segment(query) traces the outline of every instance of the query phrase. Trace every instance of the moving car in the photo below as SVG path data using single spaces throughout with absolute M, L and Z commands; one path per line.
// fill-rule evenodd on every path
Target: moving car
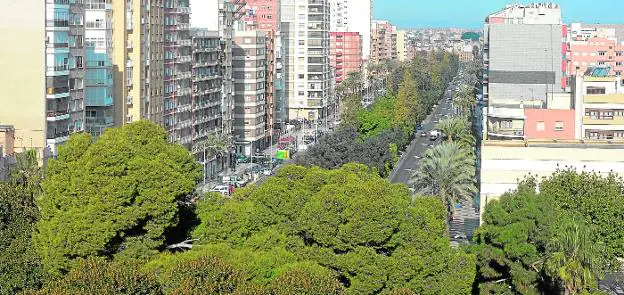
M 226 185 L 218 185 L 214 187 L 208 192 L 216 192 L 221 194 L 225 196 L 229 196 L 229 187 Z
M 439 131 L 437 130 L 431 130 L 429 136 L 431 141 L 434 141 L 438 139 L 439 135 Z

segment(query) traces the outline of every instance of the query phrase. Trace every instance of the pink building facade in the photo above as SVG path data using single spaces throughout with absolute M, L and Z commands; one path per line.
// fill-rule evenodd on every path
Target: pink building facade
M 280 8 L 280 0 L 245 0 L 246 4 L 253 10 L 253 14 L 249 14 L 244 18 L 245 22 L 247 28 L 269 31 L 279 31 L 279 24 L 280 20 L 279 16 Z
M 361 35 L 357 32 L 330 32 L 330 66 L 334 69 L 335 73 L 334 77 L 337 84 L 346 79 L 349 73 L 360 71 L 362 67 L 362 40 Z
M 578 72 L 582 73 L 586 71 L 588 67 L 595 66 L 609 66 L 611 69 L 611 75 L 621 76 L 624 71 L 624 40 L 618 40 L 616 30 L 621 30 L 622 28 L 611 27 L 604 25 L 596 25 L 575 23 L 570 25 L 567 48 L 568 46 L 568 64 L 570 75 L 574 75 Z
M 526 139 L 575 139 L 575 130 L 576 126 L 575 119 L 575 109 L 525 109 L 524 111 L 526 119 L 524 125 L 524 134 Z
M 585 72 L 589 66 L 606 65 L 611 67 L 611 74 L 620 76 L 624 70 L 624 45 L 619 45 L 616 41 L 603 38 L 591 38 L 586 41 L 570 41 L 569 60 L 569 65 L 572 73 L 579 72 Z

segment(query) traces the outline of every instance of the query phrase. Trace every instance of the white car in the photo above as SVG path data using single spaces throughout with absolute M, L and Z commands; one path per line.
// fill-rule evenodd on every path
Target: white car
M 229 187 L 226 185 L 217 185 L 208 192 L 215 192 L 220 193 L 225 196 L 229 196 Z

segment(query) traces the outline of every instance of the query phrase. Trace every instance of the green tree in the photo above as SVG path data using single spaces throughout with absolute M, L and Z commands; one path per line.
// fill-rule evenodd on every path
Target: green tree
M 449 212 L 453 212 L 453 204 L 459 200 L 471 200 L 472 196 L 477 190 L 474 183 L 475 169 L 475 164 L 474 155 L 468 150 L 458 143 L 444 143 L 427 150 L 420 162 L 420 168 L 412 177 L 412 185 L 418 192 L 429 195 L 437 196 L 443 201 Z
M 603 250 L 603 244 L 594 242 L 594 237 L 590 234 L 590 230 L 581 223 L 573 220 L 570 222 L 566 222 L 562 230 L 558 232 L 549 244 L 549 254 L 545 264 L 546 269 L 550 274 L 554 278 L 561 283 L 566 294 L 578 294 L 583 291 L 597 289 L 596 278 L 596 274 L 603 273 L 607 264 Z
M 17 164 L 10 169 L 9 182 L 0 183 L 0 294 L 14 294 L 26 288 L 35 288 L 40 285 L 44 277 L 39 256 L 34 252 L 31 237 L 35 222 L 39 219 L 39 212 L 35 202 L 41 191 L 40 186 L 42 175 L 38 166 L 35 151 L 29 151 L 16 155 Z
M 461 114 L 464 118 L 468 118 L 474 109 L 477 103 L 475 93 L 473 86 L 463 85 L 460 89 L 455 95 L 455 99 L 453 103 L 459 110 Z
M 528 177 L 522 181 L 516 191 L 506 194 L 498 200 L 488 203 L 483 214 L 483 224 L 475 233 L 475 244 L 470 250 L 477 255 L 478 283 L 480 291 L 492 293 L 502 289 L 501 285 L 508 286 L 516 293 L 525 294 L 556 294 L 562 289 L 567 293 L 574 294 L 596 292 L 596 278 L 605 273 L 607 266 L 616 269 L 620 266 L 614 262 L 612 252 L 608 251 L 606 243 L 601 241 L 602 225 L 584 217 L 581 209 L 568 207 L 562 200 L 581 198 L 587 193 L 587 199 L 599 193 L 593 189 L 607 190 L 609 184 L 617 184 L 616 179 L 584 172 L 578 173 L 571 170 L 563 170 L 543 179 L 540 185 L 534 177 Z M 567 193 L 568 188 L 575 195 L 576 189 L 558 186 L 569 185 L 587 191 L 575 196 Z M 539 193 L 536 192 L 539 184 Z
M 419 98 L 418 95 L 418 86 L 412 75 L 409 71 L 405 71 L 402 82 L 399 86 L 396 100 L 394 121 L 397 126 L 405 131 L 411 132 L 415 127 L 418 116 L 418 111 L 417 107 Z
M 178 221 L 179 203 L 192 194 L 201 173 L 193 158 L 182 146 L 167 144 L 165 131 L 151 122 L 142 121 L 119 128 L 108 129 L 95 143 L 87 134 L 73 135 L 64 147 L 60 148 L 58 159 L 50 162 L 44 184 L 44 195 L 36 201 L 41 210 L 41 219 L 38 224 L 34 236 L 35 247 L 41 256 L 48 272 L 55 275 L 65 273 L 71 268 L 73 259 L 88 256 L 146 258 L 155 253 L 164 246 L 167 230 L 175 227 Z
M 201 223 L 193 234 L 203 246 L 191 251 L 202 251 L 222 242 L 244 255 L 225 255 L 237 269 L 247 269 L 250 275 L 246 280 L 262 286 L 273 286 L 289 282 L 291 290 L 308 289 L 303 294 L 327 293 L 334 293 L 343 288 L 347 294 L 374 294 L 401 287 L 409 288 L 420 294 L 469 294 L 475 274 L 474 256 L 451 248 L 445 235 L 444 206 L 435 198 L 410 199 L 408 189 L 401 185 L 391 184 L 363 165 L 347 164 L 338 169 L 326 170 L 315 167 L 286 166 L 279 171 L 278 175 L 259 186 L 239 191 L 231 198 L 209 197 L 198 205 Z M 318 265 L 324 269 L 322 276 L 315 271 L 295 280 L 297 274 L 285 278 L 280 270 L 295 262 Z M 256 253 L 273 253 L 259 260 Z M 309 284 L 322 289 L 303 288 Z M 267 265 L 261 268 L 250 266 L 259 264 Z M 340 287 L 336 288 L 335 281 L 340 281 Z
M 624 256 L 624 231 L 620 230 L 624 227 L 624 197 L 622 193 L 624 186 L 622 178 L 613 173 L 603 176 L 594 172 L 578 172 L 572 169 L 565 169 L 557 172 L 541 182 L 539 186 L 540 192 L 553 198 L 556 205 L 569 212 L 577 213 L 584 218 L 587 224 L 594 225 L 593 229 L 597 234 L 598 240 L 606 245 L 608 251 L 614 255 L 620 257 Z
M 112 263 L 100 258 L 89 258 L 77 260 L 77 266 L 73 269 L 63 278 L 52 282 L 40 290 L 30 290 L 24 293 L 34 295 L 75 295 L 90 294 L 113 295 L 121 294 L 136 295 L 156 295 L 163 294 L 154 273 L 141 271 L 141 264 L 137 262 L 126 262 L 122 263 L 116 262 Z

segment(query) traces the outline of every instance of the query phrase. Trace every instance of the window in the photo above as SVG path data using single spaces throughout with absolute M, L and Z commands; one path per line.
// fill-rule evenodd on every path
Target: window
M 298 78 L 300 79 L 304 79 L 305 78 L 305 74 L 298 74 Z
M 586 90 L 586 94 L 605 94 L 606 92 L 606 91 L 605 87 L 602 87 L 588 86 Z
M 598 54 L 600 56 L 605 56 L 606 52 L 604 51 L 599 51 Z
M 305 40 L 299 40 L 298 43 L 298 45 L 305 45 Z
M 618 51 L 617 53 L 616 51 L 616 56 L 623 56 L 623 52 L 622 51 Z
M 624 110 L 617 110 L 613 112 L 615 113 L 614 116 L 617 117 L 624 117 Z
M 564 122 L 562 121 L 556 121 L 555 124 L 555 131 L 563 131 L 564 129 Z
M 536 131 L 544 131 L 545 129 L 545 122 L 543 121 L 538 121 L 536 125 Z
M 616 66 L 622 66 L 623 62 L 618 61 L 617 63 L 616 61 Z
M 305 94 L 305 92 L 303 91 L 298 91 L 298 96 L 304 96 Z
M 507 129 L 512 128 L 512 121 L 501 121 L 501 126 L 502 128 L 506 128 Z

